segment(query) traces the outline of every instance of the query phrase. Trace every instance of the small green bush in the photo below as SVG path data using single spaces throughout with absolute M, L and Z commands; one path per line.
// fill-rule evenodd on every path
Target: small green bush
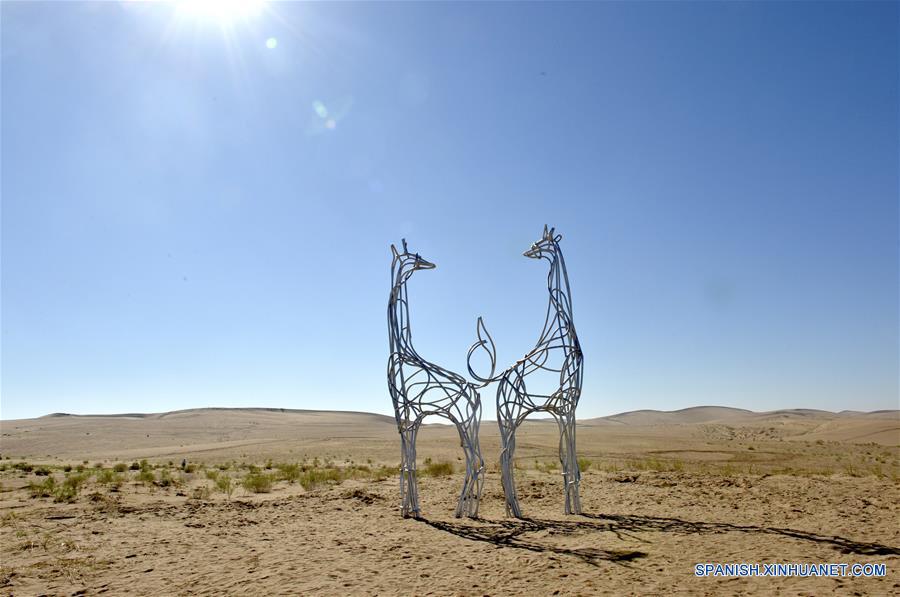
M 583 473 L 589 470 L 592 464 L 592 461 L 586 458 L 579 458 L 578 461 L 579 471 Z
M 426 476 L 439 477 L 452 475 L 454 471 L 454 467 L 452 463 L 448 462 L 431 462 L 429 458 L 425 463 L 424 467 L 422 471 Z
M 234 489 L 234 485 L 230 476 L 226 475 L 220 475 L 216 480 L 216 488 L 221 492 L 226 494 L 230 498 L 232 494 Z
M 168 468 L 160 470 L 159 474 L 159 478 L 157 484 L 161 487 L 167 487 L 176 486 L 180 484 L 178 480 L 173 477 Z
M 112 470 L 116 472 L 117 473 L 122 473 L 126 472 L 127 469 L 128 471 L 128 466 L 124 463 L 116 463 L 113 468 Z
M 121 475 L 113 469 L 100 469 L 95 474 L 95 479 L 97 483 L 105 485 L 111 485 L 116 489 L 120 487 L 123 481 Z
M 341 480 L 341 471 L 334 468 L 314 468 L 306 471 L 299 477 L 299 481 L 305 490 L 310 490 L 320 485 L 331 483 L 339 483 Z
M 301 473 L 299 464 L 294 463 L 282 463 L 277 465 L 277 469 L 279 470 L 279 475 L 281 479 L 293 483 L 299 478 Z
M 71 502 L 75 500 L 82 486 L 87 479 L 88 475 L 75 473 L 67 476 L 61 485 L 58 485 L 54 495 L 54 502 Z
M 55 480 L 52 476 L 48 476 L 42 483 L 29 483 L 28 488 L 31 498 L 49 497 L 53 496 L 56 490 L 56 484 Z
M 267 493 L 271 491 L 273 483 L 272 475 L 259 472 L 251 472 L 243 479 L 242 484 L 245 489 L 254 493 Z

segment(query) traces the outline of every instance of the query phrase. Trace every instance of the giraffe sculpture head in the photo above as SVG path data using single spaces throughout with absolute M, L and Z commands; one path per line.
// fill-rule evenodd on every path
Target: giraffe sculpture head
M 402 253 L 398 251 L 395 245 L 391 245 L 393 256 L 392 268 L 399 272 L 404 282 L 414 271 L 432 269 L 436 268 L 435 264 L 423 258 L 417 253 L 410 253 L 407 246 L 406 240 L 402 238 Z
M 552 261 L 557 252 L 558 248 L 557 242 L 562 239 L 561 235 L 555 234 L 555 228 L 549 228 L 545 225 L 543 235 L 539 240 L 532 244 L 531 248 L 522 254 L 526 257 L 537 259 L 545 258 Z

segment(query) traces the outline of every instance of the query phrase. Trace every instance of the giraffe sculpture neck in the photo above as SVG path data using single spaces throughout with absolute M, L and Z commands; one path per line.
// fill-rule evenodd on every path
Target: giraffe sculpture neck
M 553 256 L 550 260 L 550 270 L 548 274 L 548 314 L 541 337 L 543 341 L 550 337 L 558 330 L 573 337 L 575 345 L 578 339 L 574 339 L 574 329 L 572 325 L 572 311 L 571 294 L 564 259 L 558 244 L 554 243 Z
M 392 269 L 393 284 L 389 304 L 389 314 L 391 351 L 417 356 L 411 341 L 411 330 L 410 326 L 406 284 L 412 272 L 407 270 L 401 265 L 395 265 Z

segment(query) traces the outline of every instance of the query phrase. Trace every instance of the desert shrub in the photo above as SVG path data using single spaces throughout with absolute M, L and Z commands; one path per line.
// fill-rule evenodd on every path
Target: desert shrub
M 554 460 L 550 460 L 552 461 L 542 463 L 535 460 L 535 468 L 540 471 L 545 473 L 555 471 L 559 468 L 559 463 Z
M 222 471 L 226 471 L 230 468 L 230 464 L 228 463 L 222 463 L 217 466 L 218 470 Z
M 399 467 L 380 466 L 371 470 L 371 478 L 377 481 L 381 481 L 397 475 Z
M 310 490 L 320 485 L 331 483 L 339 483 L 341 480 L 341 471 L 334 468 L 311 468 L 299 476 L 299 481 L 305 490 Z
M 114 489 L 118 489 L 121 485 L 123 481 L 121 474 L 112 469 L 100 469 L 95 474 L 95 479 L 97 483 L 105 485 L 111 485 Z
M 232 494 L 234 489 L 234 485 L 230 476 L 226 475 L 220 475 L 216 480 L 216 488 L 221 492 L 226 494 L 230 498 Z
M 35 475 L 40 476 L 46 476 L 50 475 L 50 469 L 46 466 L 38 466 L 40 467 L 36 467 L 33 471 Z
M 845 473 L 850 476 L 857 477 L 863 476 L 862 474 L 856 466 L 849 462 L 845 467 Z
M 68 472 L 72 471 L 72 465 L 68 464 L 67 464 L 62 467 L 62 469 L 63 471 L 68 473 Z
M 449 476 L 454 472 L 454 467 L 452 463 L 448 462 L 433 462 L 429 459 L 426 459 L 422 472 L 428 476 L 436 477 Z
M 48 476 L 45 480 L 39 483 L 29 483 L 28 488 L 31 498 L 49 497 L 53 496 L 56 490 L 56 484 L 55 480 L 52 476 Z
M 124 463 L 116 463 L 113 468 L 112 470 L 117 473 L 122 473 L 126 472 L 127 469 L 128 471 L 128 466 Z
M 299 478 L 301 473 L 300 466 L 296 463 L 281 463 L 276 466 L 278 467 L 280 479 L 293 483 Z
M 205 474 L 206 478 L 210 480 L 216 482 L 219 477 L 219 470 L 217 469 L 209 469 L 204 472 L 206 473 Z
M 158 479 L 157 484 L 161 487 L 166 487 L 177 486 L 180 484 L 179 480 L 175 479 L 172 475 L 168 468 L 160 470 Z
M 265 469 L 267 470 L 271 470 L 273 467 L 273 462 L 271 458 L 270 458 L 266 460 L 265 465 Z
M 84 464 L 78 464 L 77 466 L 76 464 L 75 470 L 77 473 L 81 473 L 84 472 L 85 468 Z
M 579 471 L 583 473 L 589 470 L 592 464 L 592 461 L 586 458 L 579 458 L 578 463 Z
M 101 462 L 97 462 L 94 464 L 94 468 L 96 469 L 100 469 L 104 468 L 104 464 Z
M 33 471 L 34 467 L 29 463 L 22 461 L 24 462 L 19 462 L 12 464 L 13 468 L 22 472 L 29 473 Z
M 147 471 L 152 470 L 152 467 L 146 459 L 142 459 L 139 463 L 139 469 L 142 471 Z
M 719 469 L 719 473 L 723 476 L 735 476 L 739 472 L 735 466 L 730 463 L 727 463 Z
M 606 472 L 611 473 L 617 473 L 621 471 L 623 467 L 619 463 L 615 462 L 609 462 L 603 464 L 600 468 Z
M 267 493 L 271 491 L 273 483 L 273 479 L 271 475 L 256 471 L 252 471 L 243 479 L 242 484 L 245 490 L 255 493 Z
M 142 470 L 138 473 L 137 480 L 142 483 L 147 484 L 151 484 L 155 482 L 155 476 L 152 470 L 146 469 L 148 470 Z
M 132 471 L 136 471 L 141 469 L 141 465 L 139 462 L 135 461 L 131 463 L 131 465 L 127 468 Z
M 195 499 L 204 500 L 209 499 L 211 491 L 209 487 L 205 485 L 196 488 L 192 492 L 192 498 Z
M 194 473 L 197 469 L 197 465 L 196 465 L 192 463 L 191 464 L 187 464 L 184 468 L 184 472 L 187 473 Z
M 646 470 L 662 472 L 681 471 L 685 468 L 682 460 L 661 460 L 657 458 L 648 458 L 644 460 L 632 460 L 627 462 L 627 468 L 631 470 Z M 730 464 L 726 464 L 720 471 L 723 475 L 729 476 L 736 474 L 736 469 Z
M 54 493 L 54 502 L 70 502 L 75 500 L 82 486 L 87 479 L 88 475 L 84 474 L 74 473 L 66 476 L 62 484 L 58 485 Z

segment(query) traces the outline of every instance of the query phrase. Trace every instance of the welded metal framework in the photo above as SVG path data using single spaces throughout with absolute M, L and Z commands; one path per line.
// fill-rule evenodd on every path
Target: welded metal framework
M 565 513 L 578 515 L 581 511 L 579 492 L 580 474 L 576 451 L 576 425 L 575 412 L 581 393 L 583 356 L 573 322 L 571 295 L 565 262 L 559 244 L 561 236 L 545 226 L 542 236 L 523 256 L 536 259 L 546 259 L 549 263 L 548 285 L 549 301 L 543 330 L 536 346 L 521 359 L 499 375 L 495 376 L 496 356 L 494 343 L 480 317 L 477 325 L 478 341 L 469 349 L 468 366 L 470 375 L 484 384 L 499 380 L 497 392 L 497 414 L 501 437 L 501 471 L 507 514 L 518 518 L 522 517 L 515 486 L 513 462 L 516 430 L 528 415 L 537 412 L 548 412 L 557 422 L 560 434 L 559 453 L 565 489 Z M 485 350 L 491 360 L 491 374 L 482 378 L 473 371 L 471 361 L 473 354 L 479 349 Z M 557 389 L 548 394 L 540 394 L 527 390 L 526 379 L 536 379 L 540 376 L 551 378 L 540 380 Z
M 415 271 L 431 269 L 436 266 L 416 254 L 410 253 L 404 238 L 401 253 L 392 245 L 393 258 L 391 267 L 392 287 L 388 305 L 388 324 L 390 339 L 390 354 L 387 373 L 389 389 L 392 399 L 401 440 L 401 467 L 400 476 L 401 510 L 403 517 L 420 516 L 416 472 L 416 438 L 422 420 L 429 415 L 437 415 L 450 420 L 457 428 L 466 461 L 466 474 L 455 515 L 476 517 L 483 485 L 484 467 L 478 436 L 481 414 L 481 401 L 476 386 L 459 375 L 427 361 L 418 354 L 412 343 L 406 284 Z

